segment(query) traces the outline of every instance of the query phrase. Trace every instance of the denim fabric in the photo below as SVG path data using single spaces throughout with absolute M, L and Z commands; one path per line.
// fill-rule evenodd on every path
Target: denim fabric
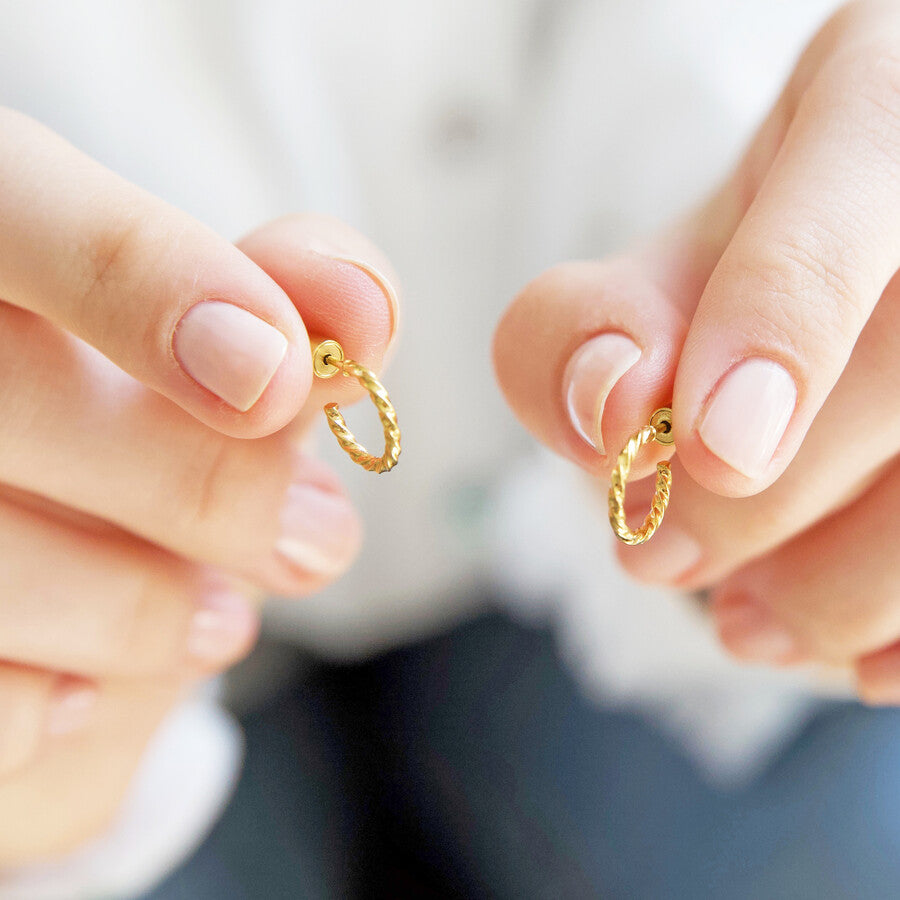
M 735 793 L 712 789 L 674 746 L 638 717 L 597 709 L 562 668 L 549 633 L 524 629 L 499 616 L 489 616 L 434 639 L 356 667 L 320 667 L 244 720 L 248 743 L 247 766 L 230 809 L 195 858 L 152 895 L 152 900 L 363 897 L 616 898 L 750 900 L 897 897 L 900 876 L 900 714 L 841 703 L 825 710 L 759 780 Z

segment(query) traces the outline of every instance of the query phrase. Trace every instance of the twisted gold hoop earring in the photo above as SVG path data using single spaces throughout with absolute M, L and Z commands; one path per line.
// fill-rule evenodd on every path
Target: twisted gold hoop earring
M 609 492 L 609 519 L 617 538 L 626 544 L 637 545 L 649 541 L 662 521 L 670 498 L 672 477 L 669 461 L 657 463 L 657 477 L 655 491 L 650 511 L 641 526 L 633 532 L 625 522 L 624 502 L 626 482 L 634 459 L 643 446 L 653 441 L 663 445 L 671 445 L 675 442 L 672 430 L 672 409 L 660 408 L 654 412 L 648 424 L 632 435 L 619 455 L 611 476 L 611 486 Z
M 401 450 L 401 433 L 398 425 L 396 412 L 386 390 L 371 371 L 361 364 L 346 358 L 342 347 L 337 341 L 329 340 L 321 343 L 313 349 L 313 368 L 316 376 L 325 379 L 330 378 L 339 373 L 354 378 L 367 390 L 381 420 L 385 439 L 385 450 L 381 457 L 371 455 L 357 440 L 348 427 L 336 403 L 329 403 L 323 408 L 330 427 L 340 445 L 353 461 L 368 471 L 378 473 L 387 472 L 397 464 Z

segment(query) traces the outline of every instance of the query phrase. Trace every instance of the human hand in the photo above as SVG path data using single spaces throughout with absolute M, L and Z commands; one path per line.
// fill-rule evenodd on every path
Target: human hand
M 361 534 L 358 516 L 332 471 L 300 451 L 297 439 L 328 398 L 348 402 L 362 394 L 347 378 L 313 385 L 308 334 L 338 338 L 350 355 L 378 372 L 395 331 L 397 311 L 392 292 L 370 267 L 386 268 L 379 254 L 359 235 L 334 220 L 310 216 L 279 220 L 250 235 L 237 248 L 181 212 L 116 177 L 25 116 L 0 111 L 0 473 L 0 868 L 66 850 L 103 825 L 115 808 L 147 738 L 164 711 L 194 679 L 219 671 L 245 653 L 255 638 L 258 614 L 248 594 L 259 591 L 296 595 L 312 592 L 339 575 L 355 556 Z
M 501 387 L 517 416 L 541 441 L 597 476 L 607 479 L 619 449 L 657 406 L 673 406 L 676 451 L 671 505 L 657 536 L 641 547 L 618 546 L 619 562 L 639 580 L 712 591 L 712 607 L 721 640 L 738 657 L 777 664 L 812 660 L 854 668 L 861 696 L 874 703 L 900 703 L 900 581 L 895 553 L 900 543 L 900 474 L 895 465 L 900 445 L 900 405 L 893 389 L 900 373 L 900 15 L 896 2 L 861 2 L 844 7 L 815 37 L 734 174 L 707 204 L 625 258 L 559 265 L 531 283 L 506 312 L 495 336 L 495 362 Z M 628 488 L 629 521 L 641 521 L 653 492 L 653 478 Z M 642 451 L 632 477 L 647 476 L 670 451 L 657 445 Z

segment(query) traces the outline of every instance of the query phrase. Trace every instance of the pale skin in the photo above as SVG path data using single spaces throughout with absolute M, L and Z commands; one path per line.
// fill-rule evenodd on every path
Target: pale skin
M 262 592 L 309 595 L 348 567 L 360 543 L 360 523 L 336 476 L 301 450 L 303 436 L 326 399 L 351 400 L 360 394 L 350 383 L 312 381 L 308 335 L 336 337 L 349 355 L 379 372 L 396 332 L 398 314 L 385 261 L 366 239 L 335 221 L 306 215 L 271 223 L 233 246 L 187 216 L 117 178 L 24 116 L 3 111 L 0 187 L 0 566 L 4 572 L 0 631 L 0 867 L 15 866 L 68 851 L 105 827 L 117 809 L 147 740 L 166 711 L 196 680 L 224 669 L 249 650 L 257 629 L 255 598 Z M 816 36 L 731 180 L 696 212 L 621 259 L 564 264 L 537 278 L 513 303 L 498 327 L 494 350 L 500 385 L 513 410 L 538 439 L 598 477 L 608 476 L 616 451 L 656 407 L 673 403 L 677 444 L 672 505 L 656 538 L 641 548 L 620 548 L 621 564 L 637 578 L 712 592 L 712 608 L 724 646 L 741 657 L 776 664 L 812 660 L 848 667 L 869 702 L 900 703 L 900 581 L 895 560 L 900 477 L 890 466 L 900 447 L 900 414 L 895 392 L 900 348 L 900 13 L 895 2 L 847 6 Z M 588 340 L 612 332 L 638 348 L 604 401 L 597 429 L 575 429 L 566 398 L 571 358 Z M 253 353 L 215 357 L 235 331 L 253 335 Z M 642 514 L 650 491 L 643 481 L 629 486 L 631 521 Z M 754 436 L 735 448 L 723 423 L 754 422 Z M 762 383 L 768 408 L 788 409 L 774 424 L 752 406 Z M 720 390 L 745 360 L 764 361 L 754 375 Z M 641 456 L 633 475 L 648 475 L 661 450 Z
M 4 575 L 0 639 L 0 867 L 14 866 L 68 850 L 103 828 L 115 812 L 147 740 L 166 711 L 197 680 L 224 669 L 250 649 L 257 631 L 257 598 L 264 593 L 309 596 L 346 570 L 361 543 L 361 523 L 336 474 L 304 452 L 304 437 L 326 401 L 357 400 L 362 390 L 350 380 L 313 381 L 309 336 L 336 337 L 351 357 L 379 372 L 396 331 L 399 310 L 386 280 L 387 263 L 366 239 L 342 224 L 323 217 L 299 216 L 270 223 L 234 246 L 187 216 L 117 178 L 29 118 L 0 111 L 0 192 L 0 334 L 0 556 Z M 258 334 L 257 359 L 246 359 L 229 344 L 231 315 L 238 320 L 239 336 Z
M 713 613 L 724 647 L 747 660 L 777 664 L 814 660 L 851 669 L 863 699 L 888 705 L 900 702 L 900 575 L 898 570 L 900 475 L 892 465 L 900 447 L 900 409 L 895 388 L 900 370 L 900 14 L 895 2 L 845 6 L 809 45 L 776 105 L 725 186 L 694 213 L 619 260 L 563 264 L 534 280 L 507 310 L 495 337 L 495 360 L 502 391 L 519 418 L 541 441 L 603 479 L 608 477 L 617 451 L 657 407 L 673 405 L 676 446 L 672 503 L 658 534 L 645 546 L 617 548 L 620 563 L 639 580 L 711 592 Z M 568 413 L 564 388 L 570 359 L 586 341 L 606 333 L 629 336 L 641 354 L 609 391 L 600 423 L 604 456 L 578 433 Z M 652 479 L 629 488 L 630 522 L 640 522 L 653 493 Z M 721 385 L 749 359 L 756 375 L 721 395 Z M 633 475 L 647 477 L 666 450 L 642 455 Z M 766 418 L 779 403 L 787 410 L 774 424 Z M 776 429 L 774 442 L 759 440 L 768 427 Z

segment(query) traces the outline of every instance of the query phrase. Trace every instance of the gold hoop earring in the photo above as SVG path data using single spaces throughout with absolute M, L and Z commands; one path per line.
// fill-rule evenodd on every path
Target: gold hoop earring
M 609 520 L 618 540 L 630 545 L 642 544 L 651 538 L 662 521 L 670 499 L 672 476 L 669 461 L 657 463 L 657 477 L 655 491 L 650 511 L 641 526 L 635 530 L 630 529 L 625 520 L 624 502 L 626 482 L 634 459 L 643 446 L 654 441 L 663 445 L 674 445 L 674 435 L 672 431 L 672 409 L 660 408 L 653 413 L 648 424 L 632 435 L 619 455 L 611 476 L 611 486 L 609 492 Z
M 339 374 L 354 378 L 365 388 L 377 410 L 383 429 L 385 441 L 384 454 L 379 457 L 371 455 L 357 440 L 348 427 L 336 403 L 329 403 L 323 408 L 330 427 L 340 445 L 353 461 L 368 471 L 378 473 L 387 472 L 397 464 L 401 450 L 401 436 L 396 413 L 386 390 L 371 371 L 361 364 L 346 358 L 341 344 L 331 339 L 318 344 L 312 351 L 314 373 L 318 378 L 327 379 Z

